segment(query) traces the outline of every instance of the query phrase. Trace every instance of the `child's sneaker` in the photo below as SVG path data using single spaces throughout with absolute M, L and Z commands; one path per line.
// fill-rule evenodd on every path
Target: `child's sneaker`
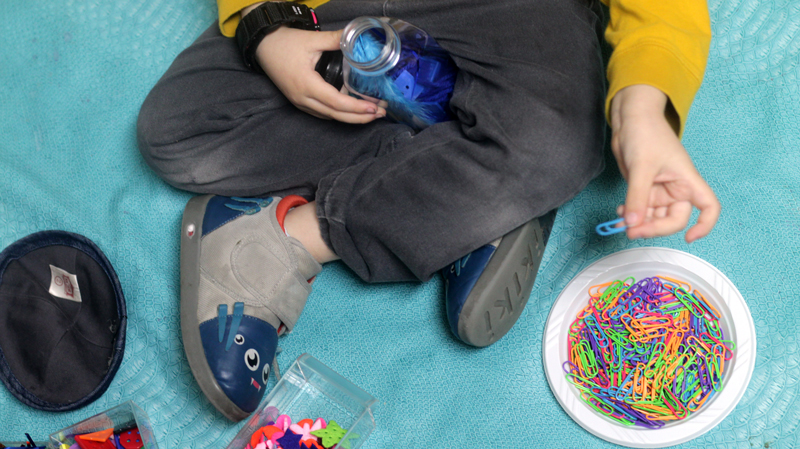
M 286 235 L 283 229 L 283 221 L 288 210 L 307 202 L 299 196 L 260 199 L 234 198 L 208 195 L 191 199 L 185 208 L 181 233 L 181 324 L 184 347 L 193 375 L 210 402 L 228 418 L 235 421 L 242 420 L 256 409 L 265 392 L 270 365 L 275 357 L 278 335 L 293 328 L 303 309 L 311 289 L 310 281 L 322 268 L 297 240 Z
M 520 316 L 528 300 L 556 214 L 555 210 L 529 222 L 504 236 L 500 240 L 483 246 L 442 270 L 445 281 L 445 292 L 447 315 L 452 332 L 462 341 L 473 346 L 484 347 L 493 344 L 508 332 Z

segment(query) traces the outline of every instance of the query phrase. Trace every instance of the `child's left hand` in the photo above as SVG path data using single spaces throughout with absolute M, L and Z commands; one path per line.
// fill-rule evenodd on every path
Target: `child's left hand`
M 717 222 L 721 207 L 713 191 L 697 171 L 684 147 L 666 118 L 667 96 L 656 88 L 646 85 L 633 85 L 620 90 L 613 99 L 611 108 L 612 148 L 622 174 L 628 182 L 628 191 L 625 204 L 616 211 L 625 218 L 628 237 L 632 239 L 670 235 L 686 228 L 694 205 L 701 211 L 696 224 L 687 231 L 685 239 L 690 243 L 707 235 Z

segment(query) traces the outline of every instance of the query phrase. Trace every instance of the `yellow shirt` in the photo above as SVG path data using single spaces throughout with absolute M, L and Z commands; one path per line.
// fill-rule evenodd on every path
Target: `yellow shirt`
M 711 38 L 710 20 L 706 0 L 601 0 L 609 7 L 610 19 L 604 36 L 613 49 L 607 69 L 609 84 L 606 102 L 606 116 L 608 120 L 611 100 L 618 91 L 625 87 L 636 84 L 646 84 L 658 88 L 668 96 L 678 115 L 680 121 L 678 133 L 682 134 L 689 110 L 704 75 Z M 229 37 L 234 36 L 239 20 L 239 11 L 262 0 L 218 0 L 220 32 Z M 306 0 L 301 2 L 314 9 L 329 0 Z

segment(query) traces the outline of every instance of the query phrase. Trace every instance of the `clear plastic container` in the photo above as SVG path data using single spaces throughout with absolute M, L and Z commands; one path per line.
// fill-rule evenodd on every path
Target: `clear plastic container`
M 308 354 L 301 354 L 283 375 L 258 409 L 227 447 L 227 449 L 244 449 L 250 443 L 252 435 L 259 429 L 277 420 L 280 415 L 288 415 L 294 424 L 303 419 L 315 420 L 320 417 L 329 422 L 334 421 L 347 432 L 334 448 L 358 449 L 376 427 L 371 407 L 377 402 L 375 398 Z
M 158 449 L 149 420 L 145 412 L 132 401 L 128 401 L 118 406 L 56 432 L 50 435 L 47 449 L 62 449 L 64 444 L 68 448 L 75 444 L 74 436 L 98 432 L 112 428 L 116 432 L 126 431 L 134 427 L 138 428 L 144 449 Z
M 402 20 L 384 17 L 359 17 L 350 22 L 344 29 L 340 44 L 343 55 L 343 74 L 345 87 L 354 96 L 385 105 L 389 118 L 420 130 L 434 123 L 452 120 L 449 105 L 458 69 L 448 53 L 425 31 Z

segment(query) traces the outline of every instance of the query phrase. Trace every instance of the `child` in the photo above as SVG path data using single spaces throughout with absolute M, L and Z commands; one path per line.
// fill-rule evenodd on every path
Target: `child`
M 308 2 L 325 30 L 339 30 L 356 16 L 387 16 L 405 20 L 429 32 L 455 61 L 460 71 L 450 105 L 456 119 L 415 132 L 406 126 L 381 120 L 386 111 L 372 103 L 347 96 L 325 82 L 314 69 L 322 51 L 337 49 L 341 31 L 307 31 L 281 25 L 255 41 L 255 71 L 246 66 L 234 35 L 241 16 L 268 13 L 256 0 L 218 0 L 220 20 L 179 56 L 145 101 L 137 123 L 140 147 L 145 160 L 165 180 L 176 187 L 208 195 L 191 199 L 184 213 L 181 256 L 182 331 L 187 356 L 198 383 L 214 405 L 230 419 L 241 420 L 254 410 L 261 398 L 279 334 L 292 330 L 305 304 L 313 279 L 324 263 L 339 258 L 366 282 L 426 280 L 443 268 L 448 315 L 453 333 L 468 344 L 485 347 L 503 336 L 516 321 L 527 301 L 557 208 L 584 188 L 603 169 L 604 111 L 612 130 L 612 149 L 629 187 L 626 202 L 617 212 L 625 218 L 629 239 L 667 235 L 686 228 L 693 206 L 700 209 L 699 221 L 685 233 L 689 243 L 710 233 L 721 209 L 713 192 L 697 172 L 679 139 L 692 101 L 702 79 L 711 33 L 705 1 L 609 0 L 611 18 L 605 35 L 614 49 L 608 68 L 610 85 L 606 93 L 601 56 L 602 9 L 596 0 L 337 0 Z

